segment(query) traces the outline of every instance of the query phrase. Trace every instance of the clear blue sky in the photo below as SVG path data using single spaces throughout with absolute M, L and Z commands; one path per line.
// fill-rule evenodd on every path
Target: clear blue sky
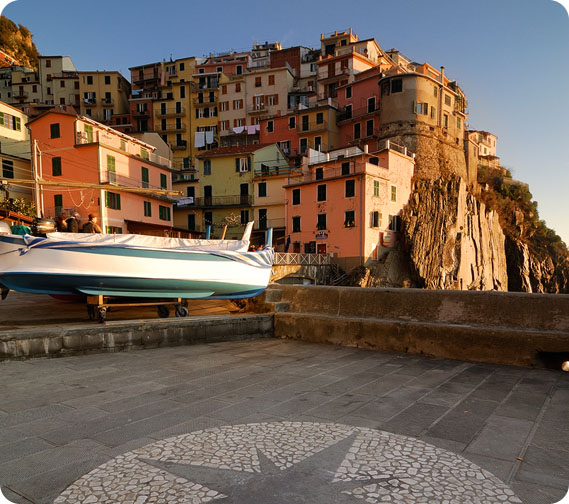
M 47 55 L 69 55 L 79 70 L 117 70 L 130 79 L 128 67 L 167 59 L 202 55 L 229 50 L 248 50 L 253 42 L 278 41 L 285 47 L 295 45 L 318 47 L 320 34 L 352 27 L 361 39 L 375 37 L 383 49 L 397 48 L 415 61 L 427 61 L 436 67 L 444 65 L 447 76 L 458 81 L 468 96 L 471 129 L 487 130 L 498 136 L 498 154 L 516 178 L 529 184 L 541 217 L 569 244 L 569 121 L 566 114 L 569 101 L 569 16 L 563 6 L 551 0 L 393 0 L 323 1 L 289 0 L 277 3 L 252 0 L 205 2 L 181 0 L 98 0 L 91 2 L 72 0 L 18 0 L 6 6 L 2 14 L 30 29 L 40 53 Z

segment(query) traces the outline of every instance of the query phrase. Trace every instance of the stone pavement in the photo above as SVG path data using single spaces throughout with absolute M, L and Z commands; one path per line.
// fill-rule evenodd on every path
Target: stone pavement
M 0 396 L 0 483 L 7 498 L 19 503 L 115 502 L 120 503 L 181 502 L 270 503 L 429 502 L 523 502 L 529 504 L 553 503 L 563 498 L 569 485 L 569 374 L 558 371 L 518 368 L 270 339 L 94 355 L 0 363 L 3 386 Z

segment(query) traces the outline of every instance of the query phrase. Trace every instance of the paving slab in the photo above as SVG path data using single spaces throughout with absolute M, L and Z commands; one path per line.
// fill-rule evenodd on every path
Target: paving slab
M 266 503 L 287 501 L 317 504 L 400 501 L 496 503 L 550 503 L 561 498 L 569 485 L 569 382 L 562 372 L 494 366 L 272 339 L 208 344 L 24 362 L 2 362 L 3 391 L 10 400 L 0 404 L 0 484 L 9 500 L 25 504 L 100 502 L 187 502 Z

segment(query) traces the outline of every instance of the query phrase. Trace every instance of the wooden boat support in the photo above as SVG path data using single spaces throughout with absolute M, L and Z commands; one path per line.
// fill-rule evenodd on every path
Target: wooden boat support
M 176 317 L 186 317 L 189 313 L 187 300 L 180 298 L 166 299 L 162 299 L 150 302 L 145 299 L 123 298 L 119 298 L 100 295 L 87 296 L 87 310 L 90 321 L 98 320 L 99 323 L 105 323 L 107 312 L 116 307 L 156 306 L 159 317 L 166 318 L 170 316 L 170 307 L 173 307 L 174 311 Z

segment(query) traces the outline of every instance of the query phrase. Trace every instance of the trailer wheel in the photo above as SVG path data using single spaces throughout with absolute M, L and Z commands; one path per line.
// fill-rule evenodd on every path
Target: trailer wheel
M 158 316 L 161 318 L 168 318 L 170 313 L 168 307 L 163 305 L 159 305 L 157 308 Z
M 187 307 L 182 305 L 177 305 L 175 311 L 176 318 L 177 317 L 187 317 L 189 313 L 189 311 Z
M 106 319 L 106 317 L 107 309 L 104 307 L 99 309 L 98 319 L 99 323 L 104 323 Z

